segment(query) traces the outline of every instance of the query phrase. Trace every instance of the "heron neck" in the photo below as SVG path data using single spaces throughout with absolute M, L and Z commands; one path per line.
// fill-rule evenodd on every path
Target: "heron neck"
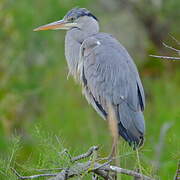
M 81 28 L 74 28 L 68 31 L 67 32 L 65 40 L 65 53 L 68 66 L 69 70 L 69 74 L 74 75 L 72 76 L 77 76 L 77 68 L 79 60 L 79 54 L 81 45 L 85 39 L 93 35 L 98 33 L 99 31 L 99 27 L 98 23 L 94 24 L 90 23 L 87 27 L 85 26 Z
M 98 33 L 99 31 L 99 24 L 96 20 L 91 17 L 83 17 L 83 18 L 79 23 L 79 28 L 74 28 L 68 31 L 68 34 L 71 34 L 72 38 L 76 41 L 82 43 L 86 38 L 90 36 Z

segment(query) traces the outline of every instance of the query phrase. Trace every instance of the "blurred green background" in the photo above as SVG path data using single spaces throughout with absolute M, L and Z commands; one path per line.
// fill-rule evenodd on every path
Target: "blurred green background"
M 173 179 L 180 154 L 180 62 L 170 61 L 152 58 L 148 54 L 179 56 L 175 52 L 163 46 L 162 42 L 179 49 L 179 45 L 170 35 L 180 40 L 180 0 L 174 0 L 98 0 L 17 0 L 0 0 L 0 7 L 0 179 L 16 179 L 15 175 L 11 172 L 10 167 L 15 167 L 22 175 L 29 175 L 34 173 L 33 168 L 46 168 L 61 167 L 68 163 L 67 157 L 62 153 L 65 147 L 74 155 L 85 152 L 92 145 L 100 145 L 100 155 L 107 156 L 111 147 L 111 140 L 106 122 L 101 119 L 87 102 L 81 93 L 81 87 L 74 82 L 72 78 L 67 79 L 68 71 L 64 54 L 64 40 L 65 32 L 61 31 L 33 32 L 32 30 L 37 26 L 61 19 L 69 9 L 78 6 L 87 8 L 99 18 L 101 30 L 112 34 L 126 47 L 138 66 L 146 94 L 146 108 L 145 112 L 146 126 L 146 143 L 139 153 L 143 173 L 159 179 Z M 122 140 L 119 145 L 121 166 L 130 169 L 138 168 L 136 153 Z M 126 176 L 122 176 L 123 179 L 132 179 Z M 86 175 L 83 179 L 89 179 Z

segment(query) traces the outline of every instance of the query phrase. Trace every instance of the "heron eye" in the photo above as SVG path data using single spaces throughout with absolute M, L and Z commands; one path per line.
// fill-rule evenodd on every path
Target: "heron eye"
M 70 22 L 73 22 L 75 19 L 75 17 L 71 17 L 67 20 Z

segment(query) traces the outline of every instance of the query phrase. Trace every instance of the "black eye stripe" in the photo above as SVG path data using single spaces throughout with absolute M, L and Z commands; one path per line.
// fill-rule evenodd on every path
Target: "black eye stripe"
M 72 20 L 79 18 L 80 17 L 87 16 L 91 17 L 97 21 L 99 20 L 91 13 L 86 9 L 82 8 L 83 9 L 79 8 L 74 8 L 76 9 L 72 9 L 67 15 L 68 18 L 68 15 L 70 20 L 71 20 L 70 16 L 71 17 L 75 18 Z
M 94 18 L 97 22 L 98 20 L 93 14 L 89 13 L 86 13 L 82 12 L 78 14 L 77 18 L 85 16 L 88 16 Z
M 98 21 L 99 21 L 98 18 L 93 15 L 94 14 L 88 13 L 87 16 L 89 16 L 93 18 Z

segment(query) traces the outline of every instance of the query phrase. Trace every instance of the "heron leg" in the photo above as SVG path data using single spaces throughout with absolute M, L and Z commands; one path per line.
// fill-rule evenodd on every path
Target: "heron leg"
M 109 155 L 109 159 L 111 159 L 115 160 L 118 158 L 116 157 L 118 154 L 118 139 L 113 137 L 112 140 L 112 144 L 111 151 Z M 116 163 L 116 165 L 117 165 L 117 164 Z
M 118 123 L 116 113 L 115 114 L 116 110 L 115 108 L 111 103 L 108 108 L 108 122 L 110 131 L 112 138 L 112 146 L 110 154 L 108 158 L 112 160 L 113 165 L 119 166 L 119 160 L 117 159 L 118 151 L 118 141 L 119 137 L 118 130 Z M 116 180 L 117 178 L 117 174 L 115 174 L 117 173 L 113 174 L 113 179 Z
M 112 141 L 112 146 L 111 151 L 108 157 L 109 160 L 112 160 L 112 164 L 116 166 L 119 166 L 120 162 L 119 164 L 119 159 L 117 159 L 118 153 L 118 138 L 114 138 L 113 136 Z M 111 174 L 113 180 L 117 180 L 117 173 L 112 173 L 114 174 Z
M 109 156 L 109 158 L 110 158 L 113 159 L 111 158 L 115 159 L 117 154 L 117 148 L 119 136 L 118 129 L 118 123 L 116 113 L 116 107 L 114 107 L 110 102 L 108 105 L 108 122 L 109 128 L 112 138 L 112 147 L 111 152 Z

